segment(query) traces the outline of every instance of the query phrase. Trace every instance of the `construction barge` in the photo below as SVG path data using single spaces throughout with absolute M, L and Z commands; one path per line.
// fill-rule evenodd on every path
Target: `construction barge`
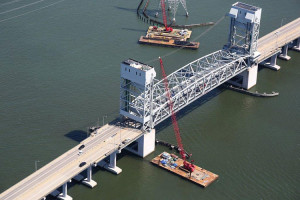
M 187 41 L 191 36 L 192 31 L 191 31 L 187 29 L 172 29 L 172 31 L 165 31 L 165 28 L 163 27 L 150 26 L 148 29 L 146 36 L 141 36 L 139 40 L 140 45 L 141 44 L 146 44 L 164 46 L 173 47 L 177 47 L 191 49 L 198 49 L 200 44 L 199 42 L 191 42 Z
M 195 169 L 193 172 L 189 172 L 189 171 L 183 168 L 183 164 L 184 160 L 173 154 L 170 154 L 166 152 L 164 152 L 152 159 L 151 163 L 162 168 L 167 170 L 181 177 L 190 181 L 203 187 L 206 187 L 216 180 L 217 180 L 219 176 L 218 175 L 211 172 L 200 167 L 195 165 Z

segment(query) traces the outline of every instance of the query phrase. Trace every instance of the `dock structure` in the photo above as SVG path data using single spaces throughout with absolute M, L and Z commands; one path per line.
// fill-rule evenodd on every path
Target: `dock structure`
M 0 200 L 43 199 L 50 194 L 66 200 L 72 199 L 67 193 L 68 183 L 73 179 L 81 181 L 90 187 L 94 187 L 97 183 L 92 180 L 92 168 L 98 165 L 118 175 L 122 170 L 116 166 L 116 155 L 125 148 L 139 156 L 145 157 L 155 150 L 155 126 L 172 115 L 168 107 L 165 88 L 162 80 L 155 79 L 156 73 L 153 67 L 132 59 L 128 59 L 121 63 L 120 108 L 120 113 L 122 120 L 113 122 L 94 131 L 91 136 L 79 144 L 34 173 L 0 194 Z M 174 102 L 173 111 L 177 112 L 207 93 L 226 82 L 247 89 L 256 85 L 258 64 L 270 64 L 276 69 L 276 61 L 277 57 L 287 60 L 291 58 L 286 54 L 289 48 L 300 51 L 300 17 L 258 40 L 259 33 L 261 9 L 257 7 L 238 2 L 233 4 L 228 14 L 231 18 L 229 37 L 227 44 L 223 48 L 189 63 L 169 75 L 168 79 L 172 102 Z M 78 175 L 86 170 L 86 178 Z M 62 194 L 57 191 L 58 187 L 62 187 Z M 239 82 L 233 79 L 240 77 Z M 80 151 L 79 148 L 84 145 Z
M 164 152 L 152 159 L 151 162 L 152 163 L 157 166 L 169 171 L 179 176 L 199 185 L 203 187 L 206 187 L 218 179 L 218 175 L 211 172 L 200 167 L 195 165 L 195 171 L 191 173 L 188 171 L 183 169 L 183 160 L 179 158 L 174 159 L 173 164 L 174 165 L 170 165 L 167 163 L 162 162 L 165 160 L 162 155 L 167 153 L 165 152 Z M 178 157 L 173 154 L 171 154 L 171 157 Z

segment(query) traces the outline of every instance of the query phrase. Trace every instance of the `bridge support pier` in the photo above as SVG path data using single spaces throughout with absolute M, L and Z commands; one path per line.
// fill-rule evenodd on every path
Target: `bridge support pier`
M 147 132 L 143 135 L 132 144 L 136 146 L 130 147 L 126 147 L 126 151 L 127 150 L 139 156 L 144 158 L 145 157 L 151 153 L 155 150 L 155 129 L 151 129 L 150 131 L 145 131 Z
M 92 179 L 92 165 L 90 165 L 87 169 L 87 178 L 86 178 L 81 182 L 85 185 L 86 185 L 91 188 L 95 187 L 97 184 L 98 183 L 93 180 Z
M 291 59 L 291 57 L 287 55 L 288 48 L 288 44 L 286 44 L 286 45 L 282 47 L 282 54 L 279 55 L 279 58 L 287 61 Z
M 271 59 L 267 59 L 271 62 L 266 62 L 265 61 L 264 66 L 277 71 L 280 69 L 280 66 L 277 65 L 277 54 L 274 54 L 274 55 L 269 58 Z
M 256 85 L 257 80 L 258 64 L 253 64 L 253 66 L 248 68 L 248 69 L 243 72 L 232 79 L 228 81 L 228 83 L 238 87 L 241 87 L 248 90 L 249 89 L 255 85 Z
M 300 52 L 300 38 L 299 38 L 297 39 L 296 40 L 296 44 L 293 48 L 293 50 L 295 50 L 299 52 Z
M 117 174 L 121 173 L 122 171 L 122 169 L 116 166 L 116 157 L 117 151 L 116 151 L 110 155 L 110 160 L 108 164 L 104 164 L 103 167 L 109 171 L 114 173 Z
M 67 195 L 67 182 L 63 184 L 62 187 L 62 193 L 58 195 L 58 197 L 56 198 L 63 200 L 72 200 L 73 198 L 71 196 Z
M 248 90 L 249 89 L 254 86 L 256 85 L 257 81 L 258 64 L 253 64 L 253 66 L 249 68 L 241 74 L 243 78 L 242 85 L 243 88 Z

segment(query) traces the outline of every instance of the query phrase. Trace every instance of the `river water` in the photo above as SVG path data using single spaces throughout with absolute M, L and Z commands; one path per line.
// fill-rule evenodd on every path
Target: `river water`
M 172 52 L 176 49 L 138 45 L 137 39 L 146 32 L 148 25 L 137 18 L 135 9 L 140 1 L 62 0 L 0 0 L 0 68 L 0 193 L 35 171 L 35 161 L 38 169 L 74 146 L 86 136 L 86 127 L 99 123 L 107 122 L 118 116 L 120 63 L 127 58 L 132 58 L 154 66 L 159 75 L 159 64 L 156 58 L 174 52 L 169 56 L 163 58 L 167 74 L 195 59 L 222 48 L 227 39 L 229 19 L 226 18 L 204 35 L 208 27 L 193 29 L 192 39 L 202 34 L 199 39 L 200 47 L 197 51 L 183 50 Z M 74 199 L 205 199 L 290 199 L 295 200 L 300 198 L 299 188 L 300 170 L 299 158 L 300 142 L 300 95 L 298 87 L 300 83 L 300 54 L 290 50 L 291 61 L 278 61 L 281 71 L 274 71 L 260 67 L 257 85 L 250 90 L 264 92 L 279 91 L 281 96 L 273 98 L 257 98 L 226 90 L 216 89 L 177 114 L 185 149 L 192 153 L 196 164 L 219 175 L 219 179 L 206 189 L 201 188 L 150 164 L 149 160 L 167 148 L 157 146 L 156 151 L 144 159 L 125 153 L 119 156 L 117 164 L 124 171 L 118 176 L 100 169 L 94 170 L 93 179 L 99 184 L 92 190 L 80 184 L 73 183 L 68 192 Z M 299 0 L 245 0 L 245 2 L 263 8 L 260 33 L 262 36 L 299 16 L 300 4 Z M 208 1 L 188 0 L 187 5 L 190 17 L 186 19 L 182 7 L 178 7 L 177 24 L 190 24 L 217 21 L 223 17 L 235 1 L 212 0 Z M 157 127 L 157 138 L 176 144 L 170 120 L 167 120 Z M 158 0 L 150 0 L 149 9 L 158 9 Z

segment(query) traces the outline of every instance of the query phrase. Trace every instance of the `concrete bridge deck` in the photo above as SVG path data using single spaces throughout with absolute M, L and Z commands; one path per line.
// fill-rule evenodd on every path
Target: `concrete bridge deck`
M 280 48 L 284 46 L 290 42 L 300 37 L 300 18 L 297 18 L 297 19 L 275 30 L 264 36 L 258 40 L 258 50 L 261 54 L 258 58 L 258 63 L 259 63 L 265 60 L 276 53 L 277 53 L 282 49 Z
M 41 199 L 49 194 L 60 186 L 72 179 L 72 178 L 86 169 L 92 164 L 98 162 L 114 152 L 115 152 L 120 145 L 120 149 L 122 149 L 130 143 L 140 137 L 143 133 L 139 129 L 131 128 L 123 126 L 119 123 L 111 125 L 106 125 L 99 129 L 88 138 L 83 141 L 79 144 L 51 162 L 7 190 L 0 195 L 0 200 L 21 200 L 28 199 L 32 200 L 37 199 Z M 85 146 L 80 154 L 78 149 L 83 143 Z M 126 139 L 130 139 L 130 141 L 124 144 L 122 142 Z M 78 166 L 83 162 L 87 162 L 83 167 Z

